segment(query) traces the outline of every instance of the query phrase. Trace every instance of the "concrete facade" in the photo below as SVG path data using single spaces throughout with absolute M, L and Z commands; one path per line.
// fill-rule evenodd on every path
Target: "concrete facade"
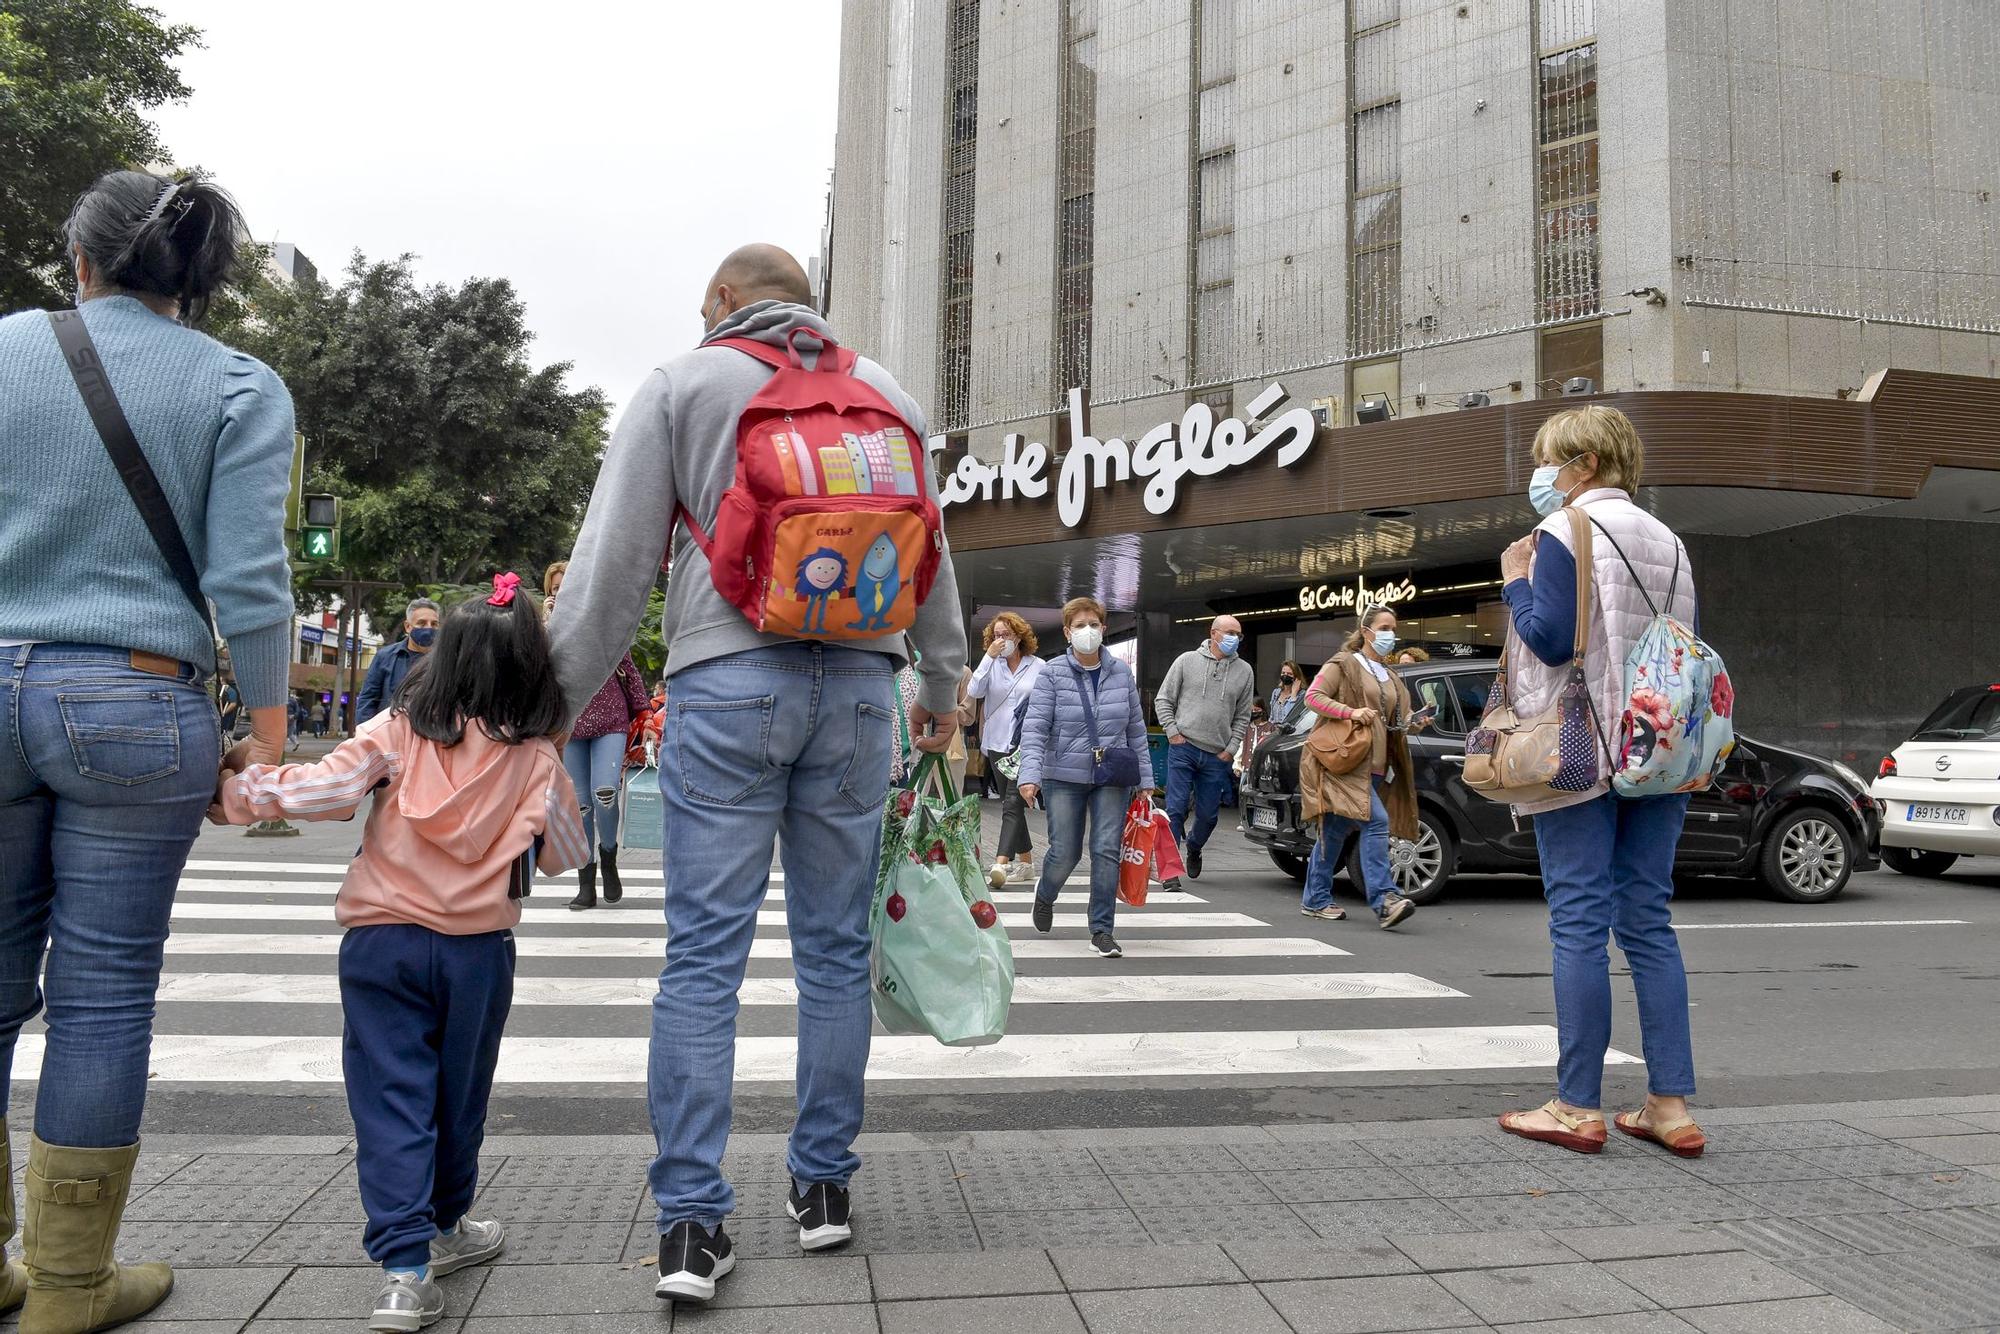
M 1538 361 L 1537 42 L 1552 23 L 1584 24 L 1597 41 L 1599 313 L 1605 389 L 1718 388 L 1814 395 L 1858 390 L 1882 366 L 2000 375 L 2000 32 L 1981 0 L 1642 0 L 1616 4 L 1531 0 L 1352 0 L 1264 0 L 1233 5 L 1233 354 L 1224 358 L 1240 403 L 1280 376 L 1298 401 L 1339 398 L 1350 422 L 1350 112 L 1358 95 L 1349 26 L 1395 16 L 1394 76 L 1400 107 L 1401 335 L 1397 415 L 1453 409 L 1459 392 L 1483 389 L 1496 402 L 1535 395 Z M 1097 432 L 1133 435 L 1172 416 L 1203 387 L 1190 348 L 1197 141 L 1196 0 L 1098 0 L 1092 394 Z M 925 401 L 936 379 L 949 0 L 845 0 L 831 310 L 851 341 L 877 351 Z M 1008 430 L 1048 440 L 1067 387 L 1054 383 L 1062 0 L 983 0 L 980 16 L 973 350 L 966 432 L 974 452 L 994 456 Z

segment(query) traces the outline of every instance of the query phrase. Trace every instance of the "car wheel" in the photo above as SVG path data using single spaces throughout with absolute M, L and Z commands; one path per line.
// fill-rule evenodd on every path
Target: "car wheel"
M 1271 849 L 1269 856 L 1278 869 L 1296 882 L 1302 883 L 1306 880 L 1308 871 L 1308 859 L 1292 854 Z
M 1760 857 L 1760 875 L 1766 887 L 1779 896 L 1796 903 L 1823 903 L 1842 893 L 1852 874 L 1855 840 L 1837 817 L 1817 808 L 1805 808 L 1782 817 L 1767 834 Z
M 1415 904 L 1428 904 L 1441 897 L 1455 869 L 1456 850 L 1453 838 L 1440 819 L 1428 810 L 1420 809 L 1418 816 L 1418 836 L 1414 841 L 1391 838 L 1389 853 L 1390 865 L 1396 891 Z M 1351 842 L 1347 856 L 1347 870 L 1350 881 L 1358 889 L 1365 889 L 1365 878 L 1360 865 L 1360 839 Z
M 1954 865 L 1959 858 L 1955 853 L 1896 847 L 1883 847 L 1881 851 L 1882 860 L 1891 868 L 1903 874 L 1925 877 L 1941 876 Z

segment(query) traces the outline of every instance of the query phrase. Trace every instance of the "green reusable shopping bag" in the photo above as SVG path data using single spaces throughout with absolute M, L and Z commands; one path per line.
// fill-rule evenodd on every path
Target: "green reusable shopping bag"
M 893 791 L 884 809 L 882 854 L 871 914 L 871 970 L 875 1015 L 891 1034 L 927 1033 L 949 1047 L 993 1044 L 1003 1036 L 1015 978 L 1011 946 L 994 906 L 987 899 L 978 850 L 979 800 L 958 796 L 943 757 L 926 753 L 917 764 L 912 788 Z

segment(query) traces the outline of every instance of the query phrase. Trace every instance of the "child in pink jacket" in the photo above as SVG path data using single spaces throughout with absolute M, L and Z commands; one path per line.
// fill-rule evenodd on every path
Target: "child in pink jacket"
M 415 1332 L 444 1313 L 437 1277 L 499 1255 L 505 1239 L 499 1222 L 469 1220 L 488 1101 L 513 990 L 515 926 L 535 868 L 550 874 L 584 865 L 591 857 L 574 791 L 551 738 L 562 730 L 562 703 L 541 618 L 510 573 L 496 577 L 494 596 L 457 607 L 445 618 L 435 648 L 405 682 L 396 703 L 317 765 L 255 766 L 222 782 L 220 816 L 233 825 L 275 818 L 346 819 L 373 793 L 362 845 L 336 898 L 335 917 L 346 929 L 338 961 L 344 1021 L 343 1065 L 367 1225 L 365 1251 L 386 1270 L 369 1328 Z

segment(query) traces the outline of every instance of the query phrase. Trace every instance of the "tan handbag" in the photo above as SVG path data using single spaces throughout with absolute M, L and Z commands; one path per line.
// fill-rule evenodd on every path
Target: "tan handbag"
M 1312 757 L 1315 767 L 1322 773 L 1335 776 L 1347 774 L 1369 761 L 1373 746 L 1373 727 L 1350 718 L 1322 717 L 1306 738 L 1304 749 Z
M 1524 719 L 1512 707 L 1506 654 L 1502 655 L 1485 713 L 1467 738 L 1463 782 L 1482 797 L 1508 805 L 1538 804 L 1587 791 L 1598 783 L 1597 750 L 1602 743 L 1583 665 L 1589 637 L 1593 562 L 1591 532 L 1587 518 L 1573 506 L 1565 510 L 1570 523 L 1577 575 L 1576 629 L 1569 676 L 1548 709 Z

